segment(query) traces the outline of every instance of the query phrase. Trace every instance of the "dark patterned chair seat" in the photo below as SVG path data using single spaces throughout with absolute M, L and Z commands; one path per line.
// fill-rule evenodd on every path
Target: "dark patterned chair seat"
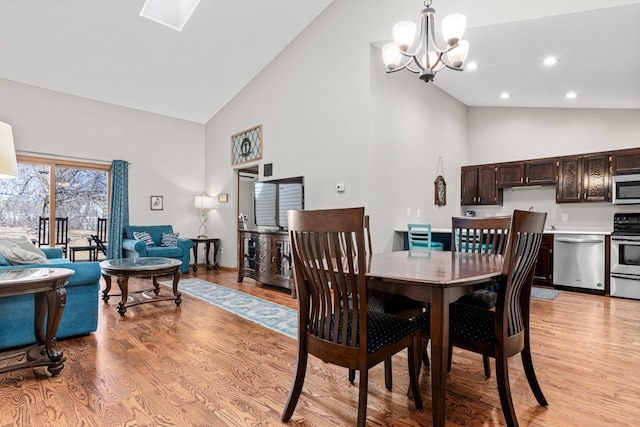
M 497 299 L 497 294 L 494 290 L 488 289 L 481 289 L 460 297 L 456 302 L 482 308 L 487 310 L 495 307 Z
M 368 353 L 372 353 L 400 340 L 412 335 L 419 329 L 417 324 L 410 320 L 382 312 L 369 310 L 367 318 L 368 338 L 368 345 L 367 349 Z M 347 332 L 347 339 L 350 343 L 352 338 L 353 324 L 352 319 L 353 311 L 349 309 Z M 344 325 L 341 318 L 338 334 L 342 334 Z M 358 330 L 355 337 L 356 341 L 353 345 L 357 345 L 357 341 L 360 331 Z M 333 333 L 330 338 L 333 339 Z
M 496 344 L 495 327 L 495 312 L 472 305 L 455 302 L 450 305 L 450 335 L 460 337 L 469 340 L 483 342 L 489 344 Z

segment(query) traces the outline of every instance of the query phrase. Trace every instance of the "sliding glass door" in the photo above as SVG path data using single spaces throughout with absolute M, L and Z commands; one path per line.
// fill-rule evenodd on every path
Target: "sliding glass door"
M 108 193 L 111 165 L 106 165 L 22 156 L 18 156 L 18 179 L 0 179 L 0 235 L 11 236 L 26 235 L 38 244 L 43 244 L 43 236 L 39 234 L 39 228 L 42 232 L 42 218 L 49 218 L 49 224 L 55 224 L 55 218 L 67 218 L 68 246 L 87 246 L 90 234 L 96 234 L 97 219 L 108 217 Z M 55 246 L 56 239 L 55 232 L 57 227 L 51 226 L 49 230 L 46 246 Z M 83 253 L 78 253 L 80 259 Z M 88 257 L 88 252 L 84 253 Z

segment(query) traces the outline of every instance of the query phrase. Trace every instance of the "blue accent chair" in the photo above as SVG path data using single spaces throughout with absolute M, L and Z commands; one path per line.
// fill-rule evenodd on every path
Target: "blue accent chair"
M 178 238 L 176 247 L 161 247 L 162 233 L 173 233 L 173 227 L 169 225 L 131 226 L 124 226 L 123 233 L 123 254 L 124 258 L 153 257 L 174 258 L 183 262 L 180 268 L 181 273 L 189 273 L 190 251 L 194 244 L 191 239 L 182 238 Z M 153 239 L 155 247 L 147 247 L 144 242 L 135 240 L 133 232 L 147 232 Z

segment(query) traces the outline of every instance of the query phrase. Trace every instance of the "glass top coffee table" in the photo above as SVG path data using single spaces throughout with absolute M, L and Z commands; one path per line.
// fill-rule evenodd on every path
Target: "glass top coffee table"
M 181 295 L 178 291 L 178 284 L 180 277 L 180 269 L 182 261 L 170 258 L 148 257 L 128 258 L 107 260 L 100 262 L 101 271 L 106 283 L 102 298 L 106 304 L 111 296 L 121 296 L 121 300 L 118 305 L 118 311 L 121 316 L 125 314 L 128 307 L 146 303 L 171 300 L 175 301 L 176 307 L 181 305 Z M 130 277 L 152 277 L 153 288 L 132 292 L 128 291 L 128 281 Z M 159 283 L 156 278 L 160 276 L 173 276 L 173 295 L 161 296 Z M 121 294 L 110 294 L 112 277 L 116 277 Z
M 66 291 L 65 287 L 69 278 L 75 273 L 73 270 L 61 268 L 27 268 L 23 269 L 10 269 L 0 271 L 0 298 L 12 296 L 33 294 L 35 299 L 34 331 L 37 343 L 23 348 L 0 357 L 2 361 L 13 358 L 20 360 L 26 360 L 22 363 L 3 365 L 0 369 L 0 373 L 37 366 L 47 367 L 48 371 L 54 376 L 58 376 L 64 367 L 65 358 L 62 351 L 57 349 L 56 335 L 58 326 L 63 313 L 66 302 Z

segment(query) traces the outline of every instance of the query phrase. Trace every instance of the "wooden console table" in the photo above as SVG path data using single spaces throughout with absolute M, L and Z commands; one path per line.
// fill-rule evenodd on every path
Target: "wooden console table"
M 193 272 L 197 271 L 197 267 L 204 266 L 209 270 L 212 266 L 214 269 L 218 269 L 217 257 L 220 246 L 220 239 L 216 238 L 198 237 L 196 238 L 190 238 L 194 244 L 193 248 L 194 262 L 192 265 Z M 198 247 L 200 243 L 204 243 L 205 247 L 205 263 L 198 263 Z M 213 261 L 214 262 L 210 263 L 210 251 L 212 242 L 214 247 L 213 256 Z
M 250 277 L 258 282 L 288 289 L 292 291 L 292 299 L 296 296 L 292 278 L 291 252 L 288 232 L 265 232 L 254 230 L 238 230 L 238 281 L 242 281 L 244 277 Z
M 7 297 L 21 295 L 33 294 L 35 301 L 34 330 L 37 343 L 1 356 L 0 360 L 4 361 L 13 358 L 26 358 L 26 362 L 0 367 L 0 373 L 45 365 L 52 376 L 58 376 L 62 370 L 66 359 L 57 347 L 56 336 L 58 326 L 63 313 L 66 302 L 66 285 L 69 277 L 76 273 L 72 270 L 61 268 L 26 268 L 24 269 L 4 270 L 0 271 L 0 297 Z

